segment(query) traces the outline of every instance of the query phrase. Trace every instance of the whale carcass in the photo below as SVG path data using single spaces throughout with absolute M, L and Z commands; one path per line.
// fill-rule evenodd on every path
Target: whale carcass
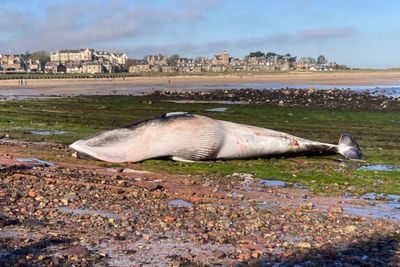
M 204 116 L 181 112 L 175 112 L 166 114 L 156 118 L 133 124 L 127 127 L 106 131 L 91 137 L 77 141 L 69 146 L 78 158 L 93 159 L 109 162 L 119 163 L 124 162 L 140 162 L 148 159 L 169 157 L 175 160 L 186 161 L 195 161 L 225 159 L 240 159 L 279 156 L 284 156 L 316 154 L 340 154 L 349 159 L 359 160 L 362 156 L 359 146 L 350 134 L 344 133 L 340 138 L 338 145 L 312 141 L 274 130 L 214 119 Z

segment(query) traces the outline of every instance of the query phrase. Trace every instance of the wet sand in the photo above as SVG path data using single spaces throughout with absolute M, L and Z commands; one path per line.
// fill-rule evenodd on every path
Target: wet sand
M 122 94 L 129 88 L 136 87 L 139 92 L 141 85 L 147 91 L 153 87 L 157 89 L 158 87 L 173 88 L 177 86 L 184 89 L 186 85 L 203 85 L 208 84 L 212 85 L 225 84 L 280 83 L 290 85 L 302 84 L 313 85 L 350 86 L 383 85 L 396 85 L 400 84 L 400 71 L 345 71 L 341 72 L 300 72 L 278 73 L 270 73 L 246 75 L 233 74 L 227 75 L 182 76 L 164 77 L 142 77 L 91 79 L 46 79 L 28 80 L 26 85 L 18 85 L 19 80 L 0 80 L 0 94 L 5 95 L 12 95 L 13 91 L 22 96 L 25 91 L 27 95 L 61 95 L 94 94 Z

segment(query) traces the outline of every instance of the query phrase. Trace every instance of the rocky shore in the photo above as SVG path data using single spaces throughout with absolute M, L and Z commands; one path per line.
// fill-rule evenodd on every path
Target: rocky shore
M 400 110 L 400 98 L 388 97 L 384 95 L 367 92 L 358 92 L 350 90 L 342 90 L 336 89 L 328 90 L 306 89 L 292 89 L 269 90 L 271 89 L 257 90 L 252 89 L 230 90 L 210 90 L 206 91 L 186 90 L 177 90 L 157 91 L 149 96 L 162 99 L 179 100 L 216 101 L 239 103 L 265 103 L 273 105 L 286 106 L 316 107 L 321 108 L 355 109 L 368 110 Z
M 358 266 L 400 266 L 400 226 L 398 216 L 386 216 L 382 201 L 373 199 L 316 196 L 300 184 L 290 184 L 277 181 L 265 181 L 266 177 L 261 177 L 247 173 L 237 173 L 225 176 L 187 175 L 176 175 L 146 172 L 133 163 L 127 167 L 106 167 L 93 162 L 72 160 L 66 146 L 49 142 L 23 142 L 16 140 L 8 140 L 5 135 L 0 141 L 0 266 Z M 378 95 L 342 90 L 289 89 L 273 90 L 243 90 L 181 91 L 173 90 L 159 91 L 143 96 L 143 101 L 150 102 L 154 100 L 235 103 L 267 103 L 272 105 L 361 110 L 396 111 L 400 110 L 400 99 Z M 55 163 L 33 158 L 24 152 L 27 147 L 31 151 L 49 151 L 57 159 Z M 400 209 L 400 201 L 389 203 L 391 211 Z
M 400 227 L 398 221 L 367 216 L 355 216 L 345 212 L 345 205 L 375 206 L 377 202 L 366 200 L 315 197 L 305 188 L 298 185 L 269 184 L 250 174 L 238 173 L 225 177 L 171 175 L 141 171 L 134 168 L 115 168 L 99 167 L 83 160 L 80 165 L 57 162 L 53 164 L 33 159 L 21 159 L 11 154 L 17 143 L 7 143 L 9 154 L 0 157 L 0 266 L 295 266 L 400 266 Z M 56 151 L 62 157 L 68 153 L 63 146 L 46 143 L 34 143 L 35 148 Z

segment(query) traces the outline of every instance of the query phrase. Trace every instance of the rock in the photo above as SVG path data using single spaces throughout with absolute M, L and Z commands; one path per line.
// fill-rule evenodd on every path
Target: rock
M 117 184 L 123 186 L 127 186 L 128 185 L 128 181 L 124 180 L 119 180 L 118 179 Z
M 119 236 L 124 240 L 128 237 L 129 233 L 126 231 L 124 231 L 120 233 Z
M 298 247 L 302 249 L 309 249 L 311 248 L 311 244 L 307 242 L 299 242 L 295 245 Z
M 357 231 L 358 227 L 354 225 L 350 225 L 346 227 L 345 230 L 347 233 L 353 233 Z
M 172 216 L 168 215 L 164 217 L 164 221 L 169 222 L 175 221 L 174 220 L 174 218 Z
M 29 190 L 31 191 L 28 191 L 27 195 L 32 198 L 34 198 L 38 195 L 37 194 L 35 191 Z
M 242 261 L 246 261 L 251 259 L 251 254 L 249 253 L 243 253 L 239 254 L 239 259 Z
M 126 226 L 125 229 L 127 232 L 133 232 L 134 230 L 135 229 L 131 226 Z
M 119 234 L 114 234 L 113 236 L 115 240 L 117 240 L 121 241 L 126 239 L 127 237 L 127 235 L 121 233 Z
M 373 186 L 379 186 L 384 184 L 384 181 L 381 179 L 376 179 L 375 181 L 374 179 Z
M 237 198 L 240 200 L 243 200 L 245 197 L 245 195 L 243 194 L 237 194 Z
M 226 254 L 222 251 L 219 250 L 214 252 L 214 257 L 218 259 L 221 259 L 226 257 Z
M 270 252 L 274 255 L 281 255 L 284 251 L 285 250 L 279 247 L 276 247 Z
M 151 235 L 149 234 L 143 234 L 142 236 L 144 240 L 150 240 L 151 239 Z
M 70 203 L 78 200 L 79 198 L 75 192 L 71 192 L 64 194 L 63 198 L 61 200 L 62 204 L 66 206 Z
M 43 261 L 45 259 L 45 255 L 40 255 L 37 257 L 38 261 Z
M 65 250 L 64 250 L 62 254 L 69 256 L 74 256 L 79 258 L 83 258 L 90 257 L 90 251 L 84 246 L 79 244 L 71 247 Z
M 301 209 L 308 210 L 312 210 L 314 208 L 314 204 L 312 202 L 308 202 L 300 206 Z
M 149 174 L 152 173 L 148 171 L 138 170 L 127 168 L 125 168 L 121 171 L 124 173 L 130 173 L 145 174 Z
M 164 189 L 164 187 L 158 183 L 151 183 L 151 184 L 147 186 L 147 188 L 149 191 L 153 191 L 160 190 Z
M 33 218 L 29 218 L 25 219 L 22 223 L 22 225 L 30 227 L 42 227 L 46 226 L 46 223 L 43 222 L 35 219 Z
M 5 226 L 18 224 L 18 220 L 16 220 L 10 219 L 0 215 L 0 227 L 5 227 Z
M 108 172 L 115 173 L 120 173 L 124 170 L 121 168 L 106 168 L 107 173 Z
M 343 211 L 342 207 L 331 207 L 328 209 L 328 213 L 335 213 L 333 214 L 337 213 L 335 214 L 343 213 Z

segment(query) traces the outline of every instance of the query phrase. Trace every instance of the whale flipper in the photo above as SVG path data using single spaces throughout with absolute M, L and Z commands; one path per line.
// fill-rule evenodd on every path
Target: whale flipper
M 348 159 L 356 160 L 360 160 L 362 159 L 362 155 L 360 147 L 351 134 L 347 133 L 343 133 L 340 138 L 339 140 L 338 147 L 338 152 L 342 155 Z

